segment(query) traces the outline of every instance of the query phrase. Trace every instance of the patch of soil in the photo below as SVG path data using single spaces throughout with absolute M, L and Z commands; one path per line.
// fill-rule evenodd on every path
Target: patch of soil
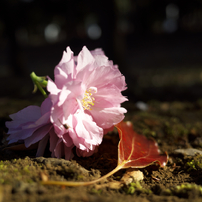
M 31 202 L 82 201 L 125 201 L 146 202 L 150 201 L 154 202 L 163 201 L 197 201 L 202 200 L 202 156 L 197 153 L 202 151 L 202 105 L 200 100 L 193 103 L 176 102 L 164 103 L 154 101 L 147 103 L 147 111 L 142 111 L 138 110 L 134 103 L 126 103 L 125 107 L 129 110 L 125 120 L 129 120 L 133 122 L 135 131 L 148 137 L 153 137 L 158 143 L 159 147 L 162 152 L 167 151 L 169 155 L 169 160 L 167 164 L 164 168 L 160 168 L 155 165 L 150 166 L 141 170 L 144 174 L 144 180 L 137 182 L 133 182 L 118 188 L 111 186 L 111 182 L 118 182 L 127 170 L 121 170 L 107 179 L 97 184 L 84 187 L 66 187 L 40 184 L 43 179 L 62 181 L 89 181 L 100 177 L 106 174 L 115 168 L 117 164 L 117 147 L 119 140 L 118 133 L 114 131 L 104 137 L 103 142 L 100 146 L 98 152 L 92 156 L 87 158 L 82 158 L 75 156 L 73 160 L 69 161 L 62 159 L 58 159 L 50 158 L 48 149 L 44 157 L 35 157 L 36 149 L 19 151 L 4 149 L 6 144 L 6 134 L 5 121 L 9 120 L 8 114 L 16 112 L 30 103 L 22 102 L 19 99 L 14 101 L 7 98 L 0 100 L 0 105 L 1 109 L 0 116 L 0 138 L 1 142 L 0 149 L 0 202 L 28 201 Z M 192 152 L 187 148 L 192 148 L 197 149 Z M 179 151 L 176 149 L 184 149 Z

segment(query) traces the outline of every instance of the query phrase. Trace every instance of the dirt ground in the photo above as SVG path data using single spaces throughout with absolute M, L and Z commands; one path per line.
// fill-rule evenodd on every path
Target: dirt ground
M 0 202 L 28 201 L 33 202 L 80 201 L 84 202 L 97 201 L 126 201 L 145 202 L 150 201 L 154 202 L 163 201 L 202 201 L 202 156 L 198 153 L 202 151 L 202 100 L 198 100 L 194 102 L 165 102 L 151 101 L 145 104 L 147 110 L 143 111 L 137 108 L 136 103 L 129 102 L 124 105 L 128 110 L 125 120 L 129 120 L 133 122 L 135 131 L 148 137 L 153 137 L 158 143 L 159 147 L 162 152 L 167 151 L 169 155 L 169 160 L 167 164 L 164 168 L 160 168 L 154 165 L 140 170 L 144 173 L 144 180 L 137 182 L 133 182 L 128 185 L 124 185 L 119 188 L 111 186 L 111 182 L 121 181 L 120 180 L 126 170 L 121 170 L 112 176 L 98 184 L 82 187 L 66 187 L 51 185 L 42 185 L 41 181 L 44 177 L 50 180 L 65 181 L 90 181 L 106 174 L 117 166 L 117 147 L 119 139 L 117 132 L 110 133 L 105 136 L 103 142 L 100 146 L 98 152 L 92 156 L 87 158 L 80 158 L 75 156 L 73 160 L 69 161 L 62 159 L 49 158 L 48 147 L 45 157 L 35 157 L 35 149 L 31 150 L 21 151 L 5 150 L 6 143 L 5 139 L 6 135 L 5 121 L 9 120 L 8 115 L 21 109 L 31 103 L 31 101 L 4 98 L 0 98 L 0 135 L 1 139 L 0 166 Z

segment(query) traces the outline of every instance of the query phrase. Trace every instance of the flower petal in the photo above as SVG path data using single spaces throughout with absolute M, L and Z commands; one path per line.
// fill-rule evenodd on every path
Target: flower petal
M 73 142 L 70 136 L 69 137 L 69 133 L 65 133 L 63 136 L 63 138 L 62 138 L 64 143 L 66 147 L 71 147 L 73 144 Z
M 76 153 L 79 157 L 83 156 L 81 157 L 88 157 L 92 155 L 98 151 L 97 147 L 98 148 L 99 147 L 94 146 L 93 150 L 83 150 L 76 148 Z
M 25 142 L 25 146 L 28 147 L 33 144 L 44 138 L 44 136 L 48 134 L 48 133 L 52 127 L 52 124 L 50 123 L 48 124 L 47 124 L 41 127 L 34 131 L 32 135 L 30 137 L 26 138 L 24 142 Z
M 9 121 L 5 123 L 6 127 L 8 127 L 11 131 L 11 129 L 15 129 L 19 127 L 20 125 L 25 123 L 26 122 L 33 122 L 35 121 L 41 116 L 40 107 L 36 106 L 29 106 L 25 108 L 14 114 L 10 115 L 10 118 L 14 121 Z
M 94 57 L 92 55 L 88 49 L 84 46 L 82 50 L 79 54 L 77 60 L 77 65 L 76 70 L 77 68 L 77 73 L 84 70 L 88 70 L 86 68 L 90 68 L 89 70 L 92 71 L 92 65 L 95 61 Z
M 46 148 L 47 142 L 48 144 L 49 136 L 50 135 L 45 135 L 47 136 L 44 136 L 42 140 L 39 141 L 38 147 L 36 155 L 36 157 L 43 156 L 44 152 Z
M 74 156 L 73 151 L 72 153 L 72 148 L 75 146 L 73 145 L 70 147 L 64 147 L 65 159 L 68 160 L 72 159 Z
M 42 102 L 41 107 L 41 115 L 44 115 L 45 113 L 49 113 L 52 106 L 52 103 L 49 97 L 47 98 Z
M 98 88 L 99 89 L 103 87 L 105 87 L 113 85 L 117 87 L 120 91 L 122 91 L 126 89 L 125 77 L 122 75 L 118 69 L 111 66 L 98 66 L 97 68 L 96 66 L 96 71 L 93 71 L 85 77 L 87 79 L 82 81 L 87 85 L 85 86 L 94 86 Z
M 94 121 L 96 122 L 98 126 L 104 129 L 106 129 L 112 127 L 112 126 L 117 124 L 125 118 L 124 113 L 126 113 L 127 112 L 125 108 L 120 107 L 104 108 L 105 109 L 99 108 L 95 108 L 95 107 L 88 113 L 91 113 L 92 116 Z
M 57 142 L 56 146 L 54 150 L 54 157 L 60 158 L 64 156 L 64 146 L 61 138 L 59 138 Z
M 63 84 L 66 82 L 71 81 L 74 76 L 76 70 L 75 67 L 75 63 L 73 55 L 73 53 L 70 48 L 71 47 L 67 47 L 66 51 L 63 52 L 63 54 L 62 58 L 60 62 L 56 67 L 54 71 L 55 78 L 55 82 L 58 87 L 58 88 L 62 88 Z
M 50 148 L 49 149 L 52 153 L 52 157 L 54 157 L 54 150 L 57 144 L 58 139 L 59 139 L 53 128 L 49 131 L 50 137 L 50 141 L 49 139 L 50 143 Z

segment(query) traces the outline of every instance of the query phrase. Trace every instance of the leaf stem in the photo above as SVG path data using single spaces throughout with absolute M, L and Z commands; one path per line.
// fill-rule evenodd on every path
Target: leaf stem
M 119 164 L 121 165 L 117 165 L 117 167 L 110 172 L 100 178 L 97 179 L 92 181 L 86 182 L 79 182 L 65 181 L 67 182 L 61 181 L 46 181 L 40 182 L 44 185 L 52 185 L 67 186 L 75 187 L 80 186 L 86 186 L 91 185 L 95 183 L 100 182 L 102 180 L 103 180 L 112 175 L 118 171 L 123 168 L 123 164 Z
M 46 77 L 40 77 L 36 76 L 36 75 L 33 71 L 30 75 L 31 78 L 35 86 L 34 89 L 33 93 L 34 92 L 36 92 L 37 88 L 39 89 L 45 98 L 47 98 L 47 95 L 44 89 L 42 88 L 45 87 L 46 87 L 48 82 L 47 81 L 45 78 Z

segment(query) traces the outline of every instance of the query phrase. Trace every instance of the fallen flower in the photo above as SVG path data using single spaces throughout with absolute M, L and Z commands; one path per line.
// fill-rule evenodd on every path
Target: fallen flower
M 123 120 L 126 109 L 122 108 L 121 103 L 127 100 L 121 93 L 126 87 L 125 78 L 120 72 L 117 66 L 105 56 L 103 51 L 100 48 L 90 52 L 85 46 L 78 56 L 73 56 L 73 53 L 68 46 L 67 51 L 63 53 L 63 56 L 60 62 L 55 68 L 54 73 L 55 79 L 53 82 L 48 76 L 48 81 L 43 77 L 37 77 L 34 72 L 30 75 L 35 85 L 35 92 L 38 88 L 46 98 L 41 107 L 35 106 L 30 106 L 10 116 L 12 120 L 11 122 L 6 122 L 10 136 L 8 138 L 9 144 L 23 140 L 26 148 L 38 142 L 38 147 L 37 156 L 42 156 L 49 139 L 50 145 L 50 150 L 52 153 L 52 157 L 62 158 L 64 155 L 66 159 L 72 159 L 73 155 L 72 148 L 76 146 L 76 151 L 78 156 L 89 156 L 93 154 L 101 143 L 104 134 L 112 129 L 118 123 Z M 48 96 L 42 87 L 46 87 L 50 94 Z
M 61 138 L 66 147 L 70 147 L 72 141 L 76 148 L 77 156 L 89 156 L 93 154 L 97 147 L 101 144 L 104 133 L 106 131 L 118 123 L 123 120 L 126 110 L 120 106 L 121 103 L 127 100 L 120 92 L 126 89 L 125 77 L 120 72 L 117 66 L 113 65 L 112 61 L 109 61 L 100 48 L 90 52 L 85 46 L 78 56 L 74 57 L 72 52 L 68 46 L 67 49 L 63 54 L 62 60 L 60 62 L 56 67 L 54 73 L 55 81 L 48 79 L 47 89 L 50 93 L 49 96 L 52 102 L 50 120 L 54 127 L 55 131 L 59 138 Z

